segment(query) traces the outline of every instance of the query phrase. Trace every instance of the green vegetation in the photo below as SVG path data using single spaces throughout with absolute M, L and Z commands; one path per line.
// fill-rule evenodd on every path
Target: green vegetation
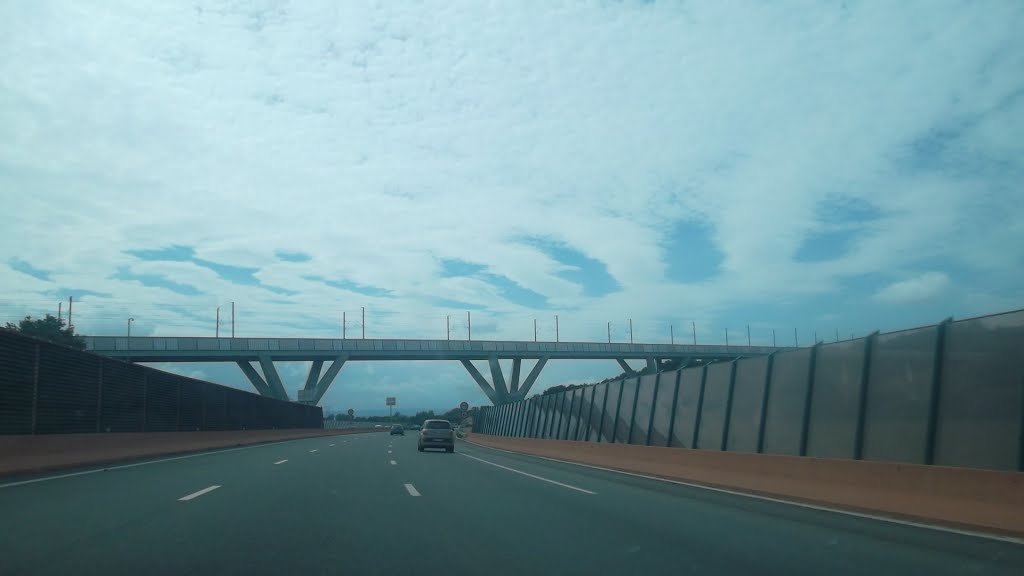
M 47 314 L 45 318 L 37 319 L 27 316 L 16 325 L 8 322 L 5 328 L 22 334 L 82 350 L 86 347 L 84 338 L 75 334 L 72 326 L 67 326 L 63 319 Z

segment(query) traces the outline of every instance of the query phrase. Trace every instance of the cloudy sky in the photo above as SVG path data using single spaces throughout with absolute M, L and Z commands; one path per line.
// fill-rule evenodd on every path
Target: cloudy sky
M 1024 2 L 668 2 L 277 2 L 38 2 L 0 4 L 0 321 L 51 311 L 73 294 L 76 329 L 86 334 L 123 334 L 130 315 L 136 335 L 214 335 L 217 306 L 226 331 L 234 301 L 238 336 L 341 336 L 344 313 L 349 337 L 362 335 L 361 308 L 367 337 L 445 338 L 448 314 L 453 338 L 465 338 L 465 311 L 472 311 L 473 339 L 532 339 L 553 340 L 556 314 L 562 340 L 606 340 L 628 341 L 631 318 L 636 341 L 667 342 L 671 333 L 711 343 L 731 338 L 770 345 L 774 328 L 780 340 L 847 337 L 1024 307 Z M 449 363 L 347 365 L 322 404 L 331 409 L 375 409 L 391 394 L 407 409 L 486 401 L 459 364 Z M 605 378 L 620 371 L 614 361 L 549 363 L 536 387 Z M 168 368 L 248 389 L 237 367 L 196 364 Z M 289 390 L 302 386 L 305 365 L 281 366 Z

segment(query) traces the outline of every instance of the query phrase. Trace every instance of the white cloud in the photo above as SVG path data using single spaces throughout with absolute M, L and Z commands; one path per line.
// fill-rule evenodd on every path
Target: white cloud
M 797 14 L 782 5 L 569 3 L 555 9 L 454 5 L 309 2 L 283 7 L 195 7 L 173 2 L 139 4 L 126 1 L 90 5 L 55 1 L 0 6 L 0 195 L 6 212 L 0 236 L 0 311 L 12 315 L 57 306 L 48 289 L 87 289 L 108 294 L 76 303 L 84 331 L 117 331 L 128 313 L 153 334 L 209 333 L 215 306 L 237 302 L 240 334 L 334 336 L 342 313 L 368 309 L 368 335 L 407 337 L 444 335 L 443 298 L 479 305 L 473 323 L 494 326 L 493 337 L 531 338 L 533 318 L 553 337 L 552 315 L 561 314 L 563 338 L 601 340 L 608 321 L 635 320 L 637 339 L 665 340 L 669 327 L 699 323 L 701 335 L 771 322 L 788 332 L 840 307 L 861 325 L 839 327 L 864 333 L 885 322 L 916 324 L 918 317 L 893 317 L 888 303 L 937 286 L 935 277 L 906 280 L 873 295 L 873 287 L 893 269 L 945 270 L 944 282 L 964 289 L 935 291 L 935 320 L 976 310 L 979 293 L 989 302 L 1012 302 L 1024 280 L 1024 204 L 1021 200 L 1024 42 L 1018 31 L 1024 8 L 1014 3 L 821 6 Z M 682 218 L 706 228 L 723 260 L 718 276 L 684 285 L 664 277 L 675 254 L 664 244 L 667 233 Z M 565 265 L 515 240 L 526 235 L 559 241 L 604 264 L 623 290 L 595 299 L 558 275 Z M 848 250 L 830 261 L 806 262 L 794 258 L 803 242 L 830 226 L 821 207 L 847 203 L 870 205 L 879 217 L 857 228 Z M 173 245 L 193 246 L 199 259 L 254 268 L 261 283 L 295 292 L 289 296 L 231 282 L 190 263 L 144 262 L 124 253 Z M 547 298 L 553 309 L 534 310 L 503 298 L 499 289 L 478 279 L 438 277 L 443 257 L 478 262 Z M 192 297 L 111 277 L 121 267 L 195 286 L 203 294 Z M 309 274 L 385 289 L 392 297 L 370 296 L 308 280 Z M 14 256 L 52 273 L 52 285 L 5 268 Z M 280 249 L 309 253 L 309 262 L 279 262 Z
M 895 304 L 918 302 L 932 298 L 946 288 L 950 281 L 946 274 L 939 272 L 927 272 L 918 276 L 905 280 L 892 283 L 875 293 L 874 298 L 881 302 Z

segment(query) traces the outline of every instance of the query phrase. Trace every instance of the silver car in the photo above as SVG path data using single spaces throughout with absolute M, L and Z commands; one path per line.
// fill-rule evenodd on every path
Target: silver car
M 450 422 L 446 420 L 426 420 L 419 434 L 417 449 L 421 452 L 428 448 L 443 448 L 449 453 L 454 452 L 454 443 L 455 435 Z

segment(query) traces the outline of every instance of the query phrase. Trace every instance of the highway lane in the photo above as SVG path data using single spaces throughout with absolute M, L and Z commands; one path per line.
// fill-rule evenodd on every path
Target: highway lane
M 618 574 L 625 573 L 762 574 L 1024 574 L 1024 545 L 876 521 L 737 496 L 506 453 L 459 442 L 457 454 L 415 451 L 415 436 L 369 434 L 294 441 L 0 488 L 0 573 L 5 574 L 497 574 Z

